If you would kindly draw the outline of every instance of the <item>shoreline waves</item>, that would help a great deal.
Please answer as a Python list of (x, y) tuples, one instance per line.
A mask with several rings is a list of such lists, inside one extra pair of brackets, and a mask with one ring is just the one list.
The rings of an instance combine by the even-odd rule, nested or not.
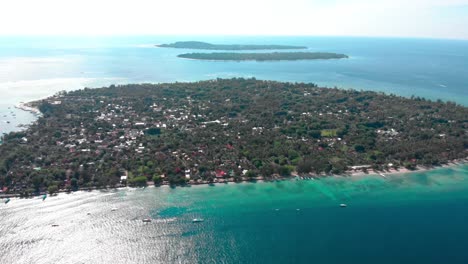
[(37, 116), (41, 116), (42, 114), (40, 110), (36, 107), (31, 106), (31, 103), (36, 102), (34, 101), (26, 103), (24, 103), (22, 102), (14, 106), (14, 107), (23, 111), (29, 112)]
[[(58, 190), (54, 195), (61, 193), (70, 193), (103, 190), (119, 190), (128, 188), (133, 189), (137, 189), (149, 187), (161, 187), (166, 186), (171, 188), (180, 187), (187, 187), (199, 185), (209, 185), (235, 183), (250, 183), (280, 181), (313, 180), (319, 180), (324, 178), (335, 177), (354, 179), (368, 176), (377, 178), (382, 177), (387, 178), (387, 176), (404, 176), (411, 173), (419, 173), (433, 171), (444, 168), (456, 168), (468, 164), (468, 156), (467, 158), (454, 160), (440, 166), (428, 167), (419, 166), (414, 170), (410, 170), (406, 168), (395, 169), (391, 169), (387, 171), (380, 171), (368, 170), (367, 172), (361, 171), (347, 171), (346, 174), (340, 175), (323, 175), (309, 174), (300, 176), (295, 173), (288, 177), (280, 176), (277, 175), (266, 179), (262, 176), (255, 177), (250, 179), (246, 177), (242, 177), (240, 181), (235, 181), (234, 178), (216, 179), (212, 182), (204, 181), (197, 182), (193, 181), (185, 185), (172, 185), (167, 182), (157, 185), (150, 181), (148, 181), (146, 186), (137, 187), (125, 185), (110, 187), (111, 186), (103, 187), (96, 187), (82, 188), (77, 190), (71, 191), (63, 189)], [(18, 193), (4, 194), (0, 193), (0, 199), (13, 198), (34, 198), (48, 193), (42, 192), (31, 196), (23, 197)]]

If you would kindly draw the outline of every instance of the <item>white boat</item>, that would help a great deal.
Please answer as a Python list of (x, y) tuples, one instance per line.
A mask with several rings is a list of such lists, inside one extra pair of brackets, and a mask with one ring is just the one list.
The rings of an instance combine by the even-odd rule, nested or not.
[(345, 204), (340, 204), (340, 207), (347, 207), (347, 205)]
[(203, 220), (205, 219), (196, 218), (192, 220), (193, 223), (197, 223), (205, 221)]
[(116, 208), (112, 208), (111, 211), (116, 211), (118, 209)]
[(153, 221), (150, 219), (146, 218), (142, 220), (143, 222), (147, 223)]

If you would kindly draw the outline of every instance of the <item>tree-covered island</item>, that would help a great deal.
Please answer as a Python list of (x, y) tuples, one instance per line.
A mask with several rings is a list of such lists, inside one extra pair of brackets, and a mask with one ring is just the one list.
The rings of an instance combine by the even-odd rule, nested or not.
[(259, 61), (271, 61), (294, 60), (318, 60), (335, 59), (339, 59), (348, 58), (348, 56), (344, 54), (331, 53), (323, 52), (282, 52), (260, 53), (227, 53), (218, 52), (214, 53), (193, 53), (181, 54), (177, 57), (183, 58), (201, 60), (208, 60), (231, 61), (246, 61), (250, 60)]
[(367, 169), (414, 168), (418, 165), (435, 166), (457, 159), (466, 158), (468, 145), (468, 108), (449, 102), (435, 102), (419, 98), (408, 98), (367, 91), (344, 90), (333, 88), (320, 88), (313, 84), (276, 82), (251, 79), (219, 79), (215, 80), (186, 83), (125, 85), (60, 93), (52, 97), (31, 103), (44, 114), (25, 131), (7, 134), (0, 148), (0, 189), (5, 193), (19, 193), (26, 195), (43, 190), (72, 189), (99, 186), (115, 186), (120, 184), (143, 185), (147, 182), (178, 184), (232, 180), (237, 181), (262, 176), (266, 178), (283, 176), (287, 177), (294, 173), (320, 176), (334, 174), (344, 174), (353, 169)]
[(217, 50), (274, 50), (295, 49), (307, 49), (307, 47), (303, 46), (279, 45), (260, 45), (238, 44), (213, 44), (204, 42), (196, 41), (180, 41), (182, 42), (177, 42), (169, 44), (165, 44), (155, 45), (158, 47), (168, 48), (191, 49)]

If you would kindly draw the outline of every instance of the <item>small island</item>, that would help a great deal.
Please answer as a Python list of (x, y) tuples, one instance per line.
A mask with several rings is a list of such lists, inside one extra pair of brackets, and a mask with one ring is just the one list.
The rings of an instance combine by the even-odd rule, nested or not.
[(201, 60), (229, 61), (281, 61), (288, 60), (286, 61), (303, 60), (320, 60), (337, 59), (341, 59), (348, 58), (348, 56), (344, 54), (331, 53), (321, 52), (284, 52), (262, 53), (220, 53), (193, 53), (181, 54), (177, 56), (181, 58)]
[(194, 41), (183, 41), (179, 42), (168, 44), (155, 45), (158, 47), (167, 48), (192, 49), (217, 50), (275, 50), (296, 49), (307, 49), (307, 47), (303, 46), (279, 45), (260, 45), (238, 44), (213, 44), (204, 42)]
[(42, 115), (26, 131), (7, 133), (0, 148), (0, 195), (19, 194), (25, 196), (38, 193), (132, 185), (136, 186), (150, 183), (171, 185), (286, 178), (296, 174), (300, 177), (323, 177), (327, 175), (343, 175), (370, 170), (385, 172), (400, 169), (414, 169), (420, 166), (436, 166), (467, 157), (468, 141), (468, 108), (451, 102), (432, 101), (417, 97), (409, 98), (368, 91), (360, 91), (318, 87), (311, 83), (290, 83), (235, 78), (186, 83), (113, 85), (106, 88), (88, 89), (66, 92), (28, 104), (42, 111)]

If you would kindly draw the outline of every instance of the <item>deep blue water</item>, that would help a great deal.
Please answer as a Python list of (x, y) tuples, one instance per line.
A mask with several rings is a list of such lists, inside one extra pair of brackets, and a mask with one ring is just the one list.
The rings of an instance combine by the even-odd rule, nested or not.
[[(44, 202), (14, 199), (7, 205), (0, 203), (0, 263), (290, 263), (468, 263), (468, 173), (466, 165), (454, 168), (392, 177), (386, 180), (376, 177), (352, 180), (348, 179), (250, 184), (234, 184), (185, 188), (148, 188), (144, 190), (124, 190), (108, 193), (78, 193), (49, 198)], [(16, 125), (34, 120), (33, 115), (12, 108), (17, 103), (47, 96), (59, 91), (121, 83), (190, 81), (227, 77), (252, 77), (285, 81), (313, 82), (321, 85), (380, 91), (406, 96), (414, 95), (434, 99), (440, 98), (468, 105), (468, 41), (416, 39), (313, 37), (203, 37), (148, 36), (134, 37), (65, 38), (61, 37), (0, 37), (0, 133), (17, 129)], [(190, 50), (154, 48), (153, 44), (171, 42), (179, 40), (201, 40), (217, 43), (236, 43), (306, 45), (312, 51), (325, 51), (349, 54), (350, 59), (327, 61), (262, 62), (215, 62), (178, 59), (176, 55)], [(197, 217), (205, 218), (205, 222), (195, 226), (190, 220)], [(153, 224), (142, 225), (141, 218), (153, 217)], [(336, 206), (342, 202), (349, 203), (348, 209)], [(110, 214), (111, 207), (119, 207), (118, 211)], [(55, 223), (61, 224), (58, 228), (50, 228)]]
[[(135, 37), (0, 37), (0, 92), (2, 96), (0, 103), (0, 132), (7, 132), (15, 129), (18, 124), (30, 122), (34, 117), (15, 111), (17, 118), (9, 117), (10, 107), (21, 101), (27, 101), (48, 96), (60, 90), (71, 90), (85, 87), (99, 87), (110, 84), (152, 82), (166, 82), (203, 80), (216, 78), (247, 77), (297, 82), (312, 82), (325, 86), (381, 91), (406, 96), (414, 95), (429, 98), (455, 101), (468, 106), (468, 41), (452, 40), (377, 38), (325, 37), (233, 37), (153, 36)], [(154, 48), (154, 44), (174, 42), (180, 40), (198, 40), (216, 43), (236, 43), (305, 45), (312, 51), (323, 51), (349, 54), (350, 58), (345, 60), (261, 62), (221, 62), (188, 60), (177, 58), (176, 55), (194, 50)]]
[[(178, 188), (164, 187), (140, 189), (124, 189), (109, 191), (80, 192), (41, 199), (13, 199), (7, 204), (0, 203), (0, 264), (33, 263), (37, 264), (64, 263), (266, 263), (314, 263), (327, 264), (358, 263), (363, 264), (386, 263), (463, 264), (468, 263), (468, 224), (468, 165), (400, 175), (390, 175), (385, 179), (377, 175), (353, 178), (332, 177), (319, 180), (219, 184)], [(192, 218), (203, 218), (203, 223), (192, 223)], [(142, 223), (143, 218), (152, 218), (152, 223)], [(339, 203), (346, 203), (349, 207), (341, 208)]]

